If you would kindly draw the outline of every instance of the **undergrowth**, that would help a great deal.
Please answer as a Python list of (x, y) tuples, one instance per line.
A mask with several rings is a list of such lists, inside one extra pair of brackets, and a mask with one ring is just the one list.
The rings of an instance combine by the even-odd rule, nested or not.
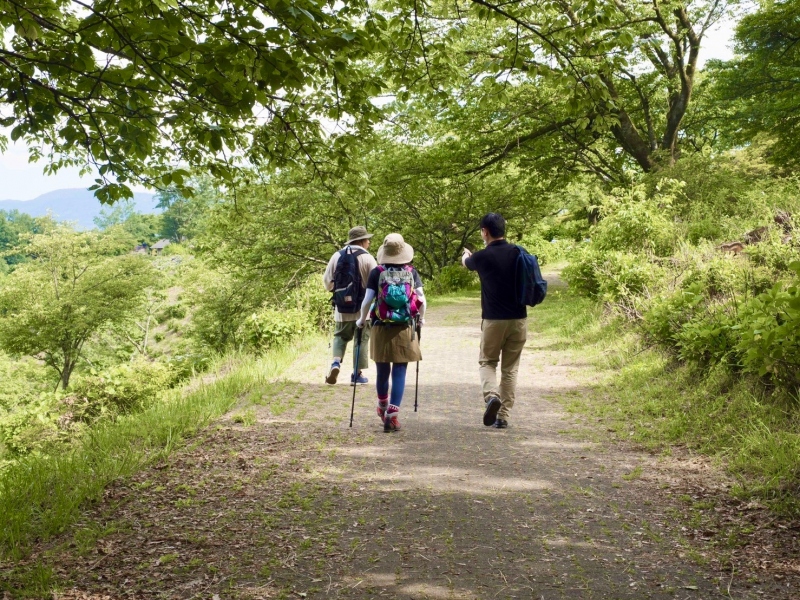
[(112, 421), (102, 422), (92, 429), (75, 445), (63, 453), (28, 455), (0, 473), (0, 554), (13, 560), (24, 557), (33, 543), (63, 532), (79, 515), (82, 506), (101, 497), (104, 489), (113, 481), (129, 476), (147, 464), (166, 458), (187, 439), (211, 421), (227, 411), (244, 395), (252, 389), (277, 376), (305, 351), (312, 338), (298, 344), (274, 349), (260, 357), (231, 355), (221, 359), (211, 370), (212, 375), (196, 378), (186, 388), (171, 390), (161, 402), (155, 403), (141, 412), (123, 415)]
[(593, 380), (588, 393), (569, 399), (568, 409), (603, 420), (604, 425), (618, 437), (654, 450), (668, 452), (677, 445), (706, 456), (723, 466), (735, 479), (734, 494), (741, 498), (760, 501), (779, 514), (800, 515), (800, 415), (797, 398), (765, 386), (755, 376), (732, 372), (723, 366), (709, 370), (680, 362), (662, 350), (644, 345), (643, 339), (618, 318), (604, 312), (600, 305), (563, 288), (557, 288), (551, 292), (546, 302), (532, 311), (529, 318), (536, 318), (535, 327), (550, 346), (568, 349), (589, 360), (595, 369), (586, 378)]

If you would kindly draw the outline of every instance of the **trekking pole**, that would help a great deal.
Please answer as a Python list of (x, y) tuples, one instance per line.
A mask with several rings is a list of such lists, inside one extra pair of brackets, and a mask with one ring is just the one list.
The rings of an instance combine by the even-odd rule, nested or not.
[(351, 429), (353, 425), (356, 390), (358, 386), (357, 380), (358, 374), (358, 365), (360, 356), (360, 352), (363, 328), (357, 328), (356, 339), (355, 358), (355, 362), (353, 380), (353, 394), (351, 410), (350, 425), (349, 425)]
[[(416, 363), (416, 372), (415, 393), (414, 412), (417, 412), (418, 402), (418, 393), (419, 371), (419, 360)], [(417, 325), (417, 330), (418, 342), (421, 343), (421, 324), (418, 320)]]

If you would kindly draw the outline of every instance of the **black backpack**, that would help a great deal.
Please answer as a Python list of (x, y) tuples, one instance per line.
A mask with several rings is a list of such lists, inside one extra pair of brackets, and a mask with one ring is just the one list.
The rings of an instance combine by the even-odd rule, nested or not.
[(362, 285), (358, 260), (358, 256), (365, 254), (366, 250), (348, 247), (340, 251), (333, 278), (334, 287), (331, 302), (341, 314), (355, 314), (360, 310), (366, 291)]
[(520, 304), (533, 307), (541, 303), (545, 298), (547, 291), (547, 282), (543, 279), (537, 257), (528, 253), (523, 247), (517, 246), (520, 252), (516, 264), (516, 285), (517, 299)]

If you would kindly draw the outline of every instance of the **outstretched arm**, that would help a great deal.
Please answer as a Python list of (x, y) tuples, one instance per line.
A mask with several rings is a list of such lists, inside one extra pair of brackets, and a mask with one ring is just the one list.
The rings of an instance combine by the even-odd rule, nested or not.
[(414, 288), (420, 303), (418, 310), (419, 310), (419, 314), (420, 322), (424, 324), (424, 320), (426, 309), (427, 304), (423, 289), (422, 287)]
[(361, 311), (360, 316), (356, 323), (359, 328), (363, 327), (368, 317), (370, 307), (376, 295), (374, 290), (370, 289), (366, 289), (365, 293), (365, 297), (361, 307)]
[(464, 248), (463, 251), (461, 259), (462, 266), (466, 268), (468, 268), (466, 263), (467, 259), (471, 257), (472, 256), (472, 252), (466, 248)]

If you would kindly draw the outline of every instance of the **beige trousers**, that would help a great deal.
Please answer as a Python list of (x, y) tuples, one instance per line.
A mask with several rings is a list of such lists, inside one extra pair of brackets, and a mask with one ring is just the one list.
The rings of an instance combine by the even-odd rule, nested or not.
[[(497, 417), (507, 419), (515, 400), (516, 383), (520, 359), (527, 337), (527, 319), (510, 319), (508, 320), (483, 320), (479, 361), (479, 370), (484, 400), (491, 395), (497, 395), (501, 400), (502, 404)], [(501, 365), (501, 381), (498, 389), (496, 373), (498, 361)]]

